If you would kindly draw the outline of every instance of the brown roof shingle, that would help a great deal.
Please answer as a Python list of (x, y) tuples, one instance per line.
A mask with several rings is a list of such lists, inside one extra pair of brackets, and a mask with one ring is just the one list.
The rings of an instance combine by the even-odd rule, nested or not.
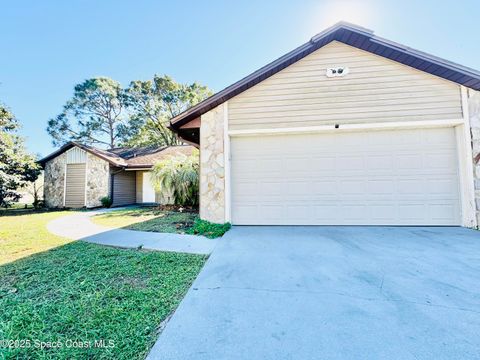
[(76, 146), (94, 155), (99, 157), (108, 162), (113, 166), (125, 168), (150, 168), (156, 163), (171, 156), (182, 154), (188, 156), (193, 154), (195, 147), (188, 145), (184, 145), (157, 147), (149, 146), (150, 147), (121, 148), (117, 148), (106, 150), (100, 149), (73, 141), (66, 144), (59, 149), (37, 162), (44, 168), (46, 162), (58, 156), (64, 152)]

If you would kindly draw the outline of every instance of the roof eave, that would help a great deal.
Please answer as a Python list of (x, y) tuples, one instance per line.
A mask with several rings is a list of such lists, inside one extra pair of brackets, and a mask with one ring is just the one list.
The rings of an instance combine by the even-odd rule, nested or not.
[(127, 164), (124, 162), (117, 162), (97, 152), (93, 151), (88, 147), (80, 143), (74, 141), (70, 141), (64, 145), (59, 149), (53, 152), (47, 156), (37, 161), (37, 163), (41, 165), (44, 169), (45, 164), (49, 161), (67, 151), (75, 146), (93, 155), (98, 157), (112, 165), (118, 167), (125, 167)]

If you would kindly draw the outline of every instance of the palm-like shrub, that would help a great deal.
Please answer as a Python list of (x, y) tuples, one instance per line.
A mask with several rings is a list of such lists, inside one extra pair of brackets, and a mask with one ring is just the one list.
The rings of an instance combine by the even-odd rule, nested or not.
[(199, 156), (197, 150), (190, 156), (182, 155), (178, 155), (159, 162), (153, 167), (151, 178), (155, 190), (161, 192), (165, 191), (173, 194), (175, 205), (192, 206), (197, 206), (199, 201)]

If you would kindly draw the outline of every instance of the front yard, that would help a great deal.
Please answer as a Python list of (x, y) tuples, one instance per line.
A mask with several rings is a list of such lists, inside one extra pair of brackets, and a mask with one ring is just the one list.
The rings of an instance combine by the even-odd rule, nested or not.
[(75, 242), (49, 234), (45, 226), (48, 221), (66, 214), (66, 212), (47, 212), (30, 214), (0, 216), (0, 247), (1, 251), (0, 280), (0, 340), (20, 341), (0, 344), (0, 358), (44, 358), (67, 359), (75, 358), (116, 359), (143, 359), (156, 339), (160, 324), (173, 312), (205, 262), (207, 256), (119, 249), (92, 244), (79, 241)]
[(122, 209), (109, 212), (95, 216), (91, 218), (94, 223), (110, 227), (141, 231), (176, 233), (184, 233), (192, 227), (197, 216), (196, 212), (190, 211), (162, 210), (152, 207), (131, 207), (133, 208)]
[(111, 227), (132, 230), (154, 232), (202, 235), (209, 238), (217, 238), (223, 236), (231, 227), (230, 223), (222, 224), (215, 224), (199, 219), (197, 212), (187, 209), (180, 211), (174, 208), (166, 210), (154, 207), (132, 207), (125, 209), (121, 209), (94, 216), (90, 219), (96, 224)]
[(8, 211), (0, 211), (0, 265), (41, 252), (69, 243), (71, 240), (53, 235), (47, 231), (46, 223), (57, 218), (72, 213), (67, 211), (61, 211), (38, 213), (34, 213), (30, 210), (22, 211), (10, 210)]

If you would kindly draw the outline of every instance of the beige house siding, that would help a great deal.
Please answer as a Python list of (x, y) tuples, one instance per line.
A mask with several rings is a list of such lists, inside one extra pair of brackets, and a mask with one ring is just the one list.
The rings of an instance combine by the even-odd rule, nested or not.
[(45, 165), (44, 178), (44, 198), (46, 206), (50, 208), (59, 208), (64, 206), (64, 187), (65, 165), (66, 154), (64, 153), (48, 161)]
[(98, 157), (91, 154), (87, 154), (87, 184), (86, 197), (87, 195), (86, 204), (87, 207), (98, 207), (102, 205), (100, 199), (109, 195), (109, 163), (106, 161)]
[(67, 164), (66, 167), (65, 195), (65, 207), (70, 208), (77, 208), (85, 206), (85, 197), (86, 163), (76, 163), (74, 164)]
[(119, 173), (116, 173), (113, 177), (113, 206), (117, 206), (133, 204), (136, 202), (136, 171), (123, 171)]
[[(460, 86), (426, 73), (338, 42), (332, 42), (260, 83), (228, 101), (229, 130), (281, 128), (352, 123), (462, 119)], [(349, 66), (349, 74), (343, 77), (326, 78), (326, 67)]]
[(142, 203), (143, 201), (143, 171), (136, 171), (136, 203)]

